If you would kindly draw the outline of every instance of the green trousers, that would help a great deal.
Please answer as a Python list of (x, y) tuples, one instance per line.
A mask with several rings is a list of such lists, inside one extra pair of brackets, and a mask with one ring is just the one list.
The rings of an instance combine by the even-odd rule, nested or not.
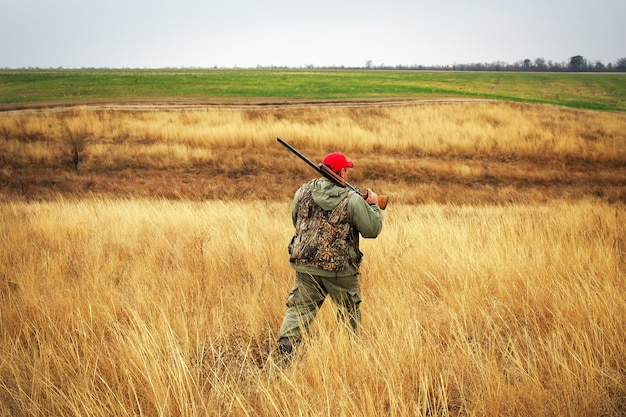
[(327, 295), (330, 295), (338, 310), (337, 317), (339, 322), (345, 324), (358, 334), (360, 328), (361, 316), (360, 308), (361, 296), (358, 275), (332, 278), (319, 276), (301, 272), (296, 272), (293, 287), (286, 301), (287, 310), (280, 328), (280, 338), (286, 338), (297, 343), (301, 338), (302, 332), (306, 332), (320, 309)]

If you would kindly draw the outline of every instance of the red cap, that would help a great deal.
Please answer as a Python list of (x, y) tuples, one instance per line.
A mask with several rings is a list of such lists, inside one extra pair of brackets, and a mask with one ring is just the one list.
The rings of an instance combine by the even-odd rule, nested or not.
[(334, 152), (329, 154), (325, 156), (322, 162), (324, 164), (330, 166), (333, 171), (337, 173), (342, 169), (347, 167), (351, 168), (355, 167), (354, 166), (353, 162), (347, 160), (344, 154), (338, 152)]

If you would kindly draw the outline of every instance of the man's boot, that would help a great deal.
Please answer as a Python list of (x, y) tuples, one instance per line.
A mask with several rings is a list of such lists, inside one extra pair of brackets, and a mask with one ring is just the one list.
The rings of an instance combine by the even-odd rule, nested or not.
[(282, 355), (288, 355), (292, 354), (293, 350), (293, 346), (289, 338), (287, 337), (282, 337), (278, 339), (278, 344), (279, 354)]

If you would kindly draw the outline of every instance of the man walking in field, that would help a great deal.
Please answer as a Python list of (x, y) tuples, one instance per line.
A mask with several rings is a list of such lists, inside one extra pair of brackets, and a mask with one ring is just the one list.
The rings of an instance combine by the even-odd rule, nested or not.
[[(357, 193), (340, 186), (324, 177), (306, 182), (296, 191), (292, 206), (292, 221), (295, 227), (295, 233), (289, 246), (290, 265), (296, 271), (293, 287), (286, 301), (287, 310), (280, 328), (279, 353), (290, 354), (294, 345), (301, 340), (302, 332), (308, 329), (328, 294), (338, 308), (338, 320), (351, 328), (355, 333), (359, 332), (361, 316), (360, 310), (361, 296), (359, 280), (359, 268), (363, 254), (359, 249), (359, 235), (365, 238), (377, 238), (382, 228), (382, 214), (378, 202), (378, 195), (369, 189), (366, 200)], [(335, 152), (325, 156), (322, 162), (347, 182), (350, 169), (355, 165), (342, 154)]]

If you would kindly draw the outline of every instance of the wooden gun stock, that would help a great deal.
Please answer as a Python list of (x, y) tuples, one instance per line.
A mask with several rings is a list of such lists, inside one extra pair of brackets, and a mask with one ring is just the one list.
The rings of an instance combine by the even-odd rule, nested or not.
[(378, 206), (379, 206), (381, 210), (385, 210), (388, 201), (388, 197), (384, 195), (379, 195), (378, 198)]

